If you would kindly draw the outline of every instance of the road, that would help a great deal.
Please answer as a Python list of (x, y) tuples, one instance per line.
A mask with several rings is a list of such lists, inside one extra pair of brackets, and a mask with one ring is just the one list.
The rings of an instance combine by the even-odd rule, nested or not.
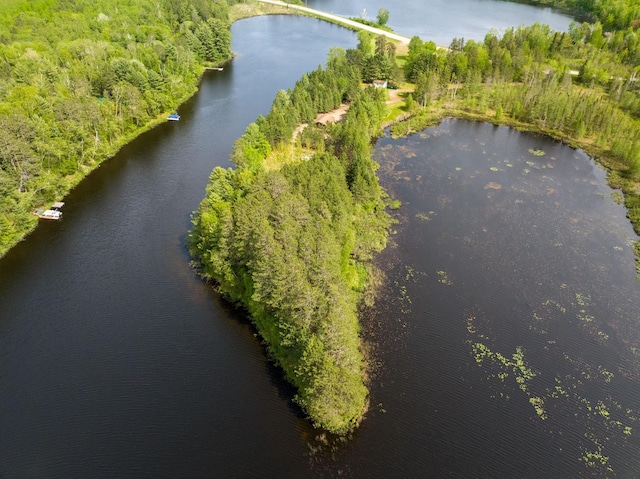
[(344, 17), (298, 5), (290, 4), (276, 0), (258, 0), (258, 1), (275, 5), (287, 8), (299, 10), (316, 16), (326, 18), (357, 29), (369, 31), (377, 35), (383, 35), (392, 40), (396, 40), (403, 44), (407, 44), (410, 42), (410, 38), (381, 29), (369, 26), (359, 22), (354, 21)]

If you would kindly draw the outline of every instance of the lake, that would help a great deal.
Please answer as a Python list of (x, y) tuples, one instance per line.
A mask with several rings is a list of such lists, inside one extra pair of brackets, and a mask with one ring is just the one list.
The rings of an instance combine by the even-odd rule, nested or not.
[[(438, 477), (511, 478), (602, 477), (603, 466), (614, 468), (609, 477), (637, 477), (638, 330), (637, 289), (630, 244), (634, 236), (602, 173), (586, 156), (549, 140), (487, 125), (452, 121), (403, 141), (380, 140), (375, 152), (384, 186), (403, 202), (392, 244), (377, 260), (388, 276), (376, 308), (363, 316), (377, 367), (372, 377), (370, 412), (360, 428), (347, 439), (332, 438), (312, 429), (291, 400), (293, 393), (269, 361), (247, 320), (194, 275), (184, 244), (192, 213), (202, 198), (209, 173), (216, 165), (227, 166), (233, 142), (259, 114), (266, 114), (278, 89), (292, 87), (301, 74), (323, 64), (331, 46), (355, 47), (355, 33), (309, 18), (275, 16), (243, 20), (233, 25), (235, 60), (221, 72), (207, 72), (197, 95), (179, 109), (181, 121), (166, 123), (139, 137), (93, 173), (67, 197), (62, 222), (44, 222), (0, 262), (0, 478), (391, 477)], [(585, 465), (595, 454), (609, 457), (607, 464)]]
[(568, 27), (576, 19), (557, 10), (501, 0), (433, 0), (423, 1), (389, 0), (382, 2), (367, 0), (306, 0), (306, 4), (310, 7), (348, 17), (362, 17), (375, 23), (380, 7), (389, 11), (389, 19), (387, 25), (397, 33), (411, 37), (417, 35), (424, 41), (433, 41), (439, 45), (448, 46), (453, 38), (462, 38), (469, 40), (482, 41), (487, 33), (493, 29), (500, 34), (508, 28), (537, 23), (545, 24), (557, 31), (568, 31)]
[[(640, 453), (638, 436), (640, 392), (640, 305), (640, 284), (636, 279), (633, 245), (638, 238), (626, 218), (619, 194), (606, 185), (606, 173), (587, 156), (550, 139), (484, 123), (450, 120), (402, 140), (381, 139), (376, 149), (382, 183), (392, 196), (402, 201), (393, 243), (377, 260), (389, 279), (376, 307), (367, 317), (382, 354), (381, 390), (375, 401), (388, 429), (415, 441), (401, 443), (407, 466), (401, 477), (418, 477), (421, 467), (431, 472), (423, 477), (636, 477), (640, 472), (636, 458)], [(428, 455), (422, 463), (408, 459)]]

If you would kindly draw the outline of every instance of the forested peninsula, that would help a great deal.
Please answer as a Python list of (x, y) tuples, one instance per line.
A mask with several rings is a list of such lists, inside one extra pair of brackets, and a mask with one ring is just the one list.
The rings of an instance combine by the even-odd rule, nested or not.
[[(248, 311), (271, 356), (297, 390), (296, 401), (307, 413), (315, 425), (335, 433), (345, 433), (357, 423), (367, 407), (368, 390), (364, 383), (365, 365), (361, 349), (357, 306), (368, 277), (366, 266), (373, 253), (384, 249), (390, 218), (385, 211), (384, 195), (376, 176), (377, 164), (371, 160), (372, 137), (378, 135), (386, 111), (384, 90), (372, 88), (360, 89), (360, 71), (354, 62), (355, 50), (333, 49), (326, 67), (304, 75), (291, 90), (278, 92), (269, 114), (258, 118), (235, 144), (232, 156), (236, 169), (217, 168), (212, 172), (206, 196), (194, 217), (194, 227), (189, 236), (189, 248), (203, 277), (214, 282), (222, 293)], [(343, 122), (323, 126), (313, 124), (317, 114), (335, 109), (345, 102), (350, 104)]]
[(167, 115), (196, 91), (204, 67), (220, 65), (232, 58), (229, 7), (235, 0), (118, 0), (0, 0), (0, 257), (36, 226), (37, 218), (31, 213), (60, 199), (87, 174), (134, 137), (166, 119)]

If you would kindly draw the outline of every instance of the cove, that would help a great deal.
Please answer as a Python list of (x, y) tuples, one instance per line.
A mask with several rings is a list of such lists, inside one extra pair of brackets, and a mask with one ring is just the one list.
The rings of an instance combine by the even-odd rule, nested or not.
[(638, 350), (640, 338), (638, 297), (640, 285), (636, 280), (632, 244), (638, 239), (626, 218), (617, 193), (607, 186), (605, 172), (584, 154), (544, 137), (486, 124), (451, 119), (408, 138), (395, 141), (386, 138), (377, 142), (376, 157), (381, 165), (381, 183), (392, 196), (402, 201), (395, 243), (379, 256), (379, 266), (389, 274), (385, 292), (369, 318), (385, 359), (376, 401), (388, 435), (415, 438), (415, 442), (404, 441), (407, 468), (400, 475), (414, 478), (419, 468), (408, 458), (429, 455), (421, 465), (430, 471), (429, 477), (629, 477), (638, 475), (636, 456), (639, 451), (637, 403), (640, 398)]

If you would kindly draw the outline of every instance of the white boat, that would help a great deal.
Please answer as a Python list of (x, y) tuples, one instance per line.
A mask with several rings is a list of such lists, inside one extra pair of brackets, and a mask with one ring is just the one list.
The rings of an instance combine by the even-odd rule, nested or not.
[(57, 202), (52, 205), (50, 209), (44, 210), (36, 210), (35, 213), (39, 218), (46, 219), (52, 219), (57, 220), (61, 218), (62, 216), (61, 208), (64, 206), (64, 202)]
[(173, 113), (168, 116), (168, 120), (173, 121), (177, 121), (181, 118), (180, 117), (177, 113)]

